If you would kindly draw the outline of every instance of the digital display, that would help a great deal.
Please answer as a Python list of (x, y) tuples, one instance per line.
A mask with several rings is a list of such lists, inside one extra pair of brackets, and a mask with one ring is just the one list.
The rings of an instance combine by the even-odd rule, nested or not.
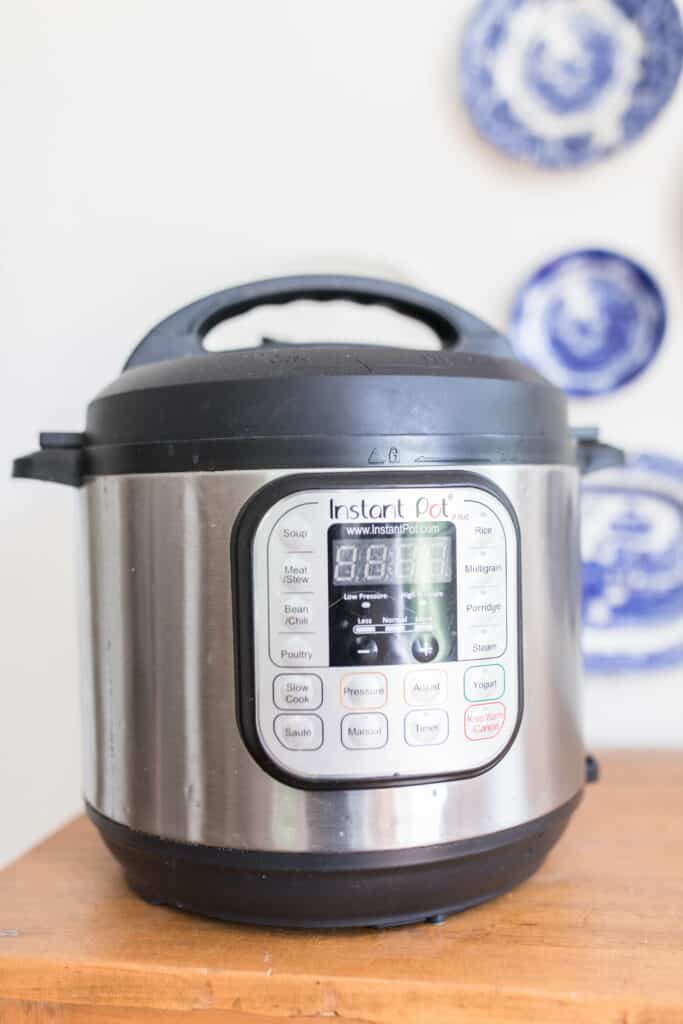
[(451, 582), (453, 573), (453, 543), (450, 535), (408, 537), (396, 536), (383, 538), (363, 539), (348, 538), (332, 541), (333, 581), (335, 585), (400, 584), (438, 584)]

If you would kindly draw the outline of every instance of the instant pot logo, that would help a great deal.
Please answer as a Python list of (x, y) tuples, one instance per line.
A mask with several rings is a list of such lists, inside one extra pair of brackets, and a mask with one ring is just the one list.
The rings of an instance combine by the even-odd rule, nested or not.
[(404, 520), (429, 521), (448, 519), (448, 497), (436, 499), (423, 495), (418, 495), (408, 501), (402, 497), (390, 502), (381, 502), (363, 497), (360, 501), (348, 504), (336, 502), (330, 498), (329, 507), (330, 519), (341, 522), (348, 522), (374, 520)]

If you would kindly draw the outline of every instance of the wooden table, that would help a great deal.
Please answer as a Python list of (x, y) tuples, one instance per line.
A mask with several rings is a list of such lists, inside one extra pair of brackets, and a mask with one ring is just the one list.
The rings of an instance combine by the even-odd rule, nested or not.
[(301, 1018), (339, 1018), (348, 1024), (450, 1022), (473, 1024), (508, 1022), (643, 1024), (683, 1022), (683, 752), (605, 754), (602, 782), (590, 788), (568, 831), (539, 874), (512, 893), (437, 926), (421, 925), (383, 931), (295, 933), (224, 925), (145, 905), (127, 891), (120, 873), (88, 822), (78, 819), (0, 874), (0, 1023), (49, 1021), (53, 1024), (183, 1021), (270, 1024)]

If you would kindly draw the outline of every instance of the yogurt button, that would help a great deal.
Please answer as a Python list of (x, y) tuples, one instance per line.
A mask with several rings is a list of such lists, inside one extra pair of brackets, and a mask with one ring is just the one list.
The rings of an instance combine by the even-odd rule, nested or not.
[(274, 703), (279, 709), (292, 711), (301, 710), (313, 710), (319, 708), (322, 703), (322, 680), (316, 675), (288, 675), (282, 674), (275, 678), (273, 686), (273, 697)]
[(497, 699), (503, 696), (505, 688), (505, 673), (502, 665), (485, 665), (471, 667), (466, 670), (464, 680), (464, 688), (465, 698), (471, 702), (483, 701)]
[(283, 746), (290, 750), (318, 750), (323, 744), (323, 723), (319, 716), (304, 714), (286, 714), (275, 717), (274, 726), (275, 735)]

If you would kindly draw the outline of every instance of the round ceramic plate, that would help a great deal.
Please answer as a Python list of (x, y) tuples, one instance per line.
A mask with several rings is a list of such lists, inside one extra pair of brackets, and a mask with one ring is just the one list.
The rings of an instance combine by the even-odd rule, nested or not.
[(666, 330), (666, 307), (661, 291), (650, 274), (636, 263), (616, 253), (599, 250), (585, 250), (566, 254), (542, 266), (523, 284), (514, 303), (509, 333), (517, 353), (550, 380), (572, 396), (590, 396), (613, 391), (631, 380), (647, 368), (661, 345)]
[(641, 135), (672, 96), (683, 64), (683, 26), (674, 0), (480, 0), (466, 27), (460, 57), (460, 82), (464, 101), (476, 127), (486, 139), (508, 154), (547, 167), (571, 167), (600, 159)]
[(589, 672), (605, 674), (627, 671), (641, 671), (683, 664), (683, 462), (646, 453), (629, 457), (624, 467), (602, 471), (584, 485), (582, 500), (583, 606), (585, 666)]

